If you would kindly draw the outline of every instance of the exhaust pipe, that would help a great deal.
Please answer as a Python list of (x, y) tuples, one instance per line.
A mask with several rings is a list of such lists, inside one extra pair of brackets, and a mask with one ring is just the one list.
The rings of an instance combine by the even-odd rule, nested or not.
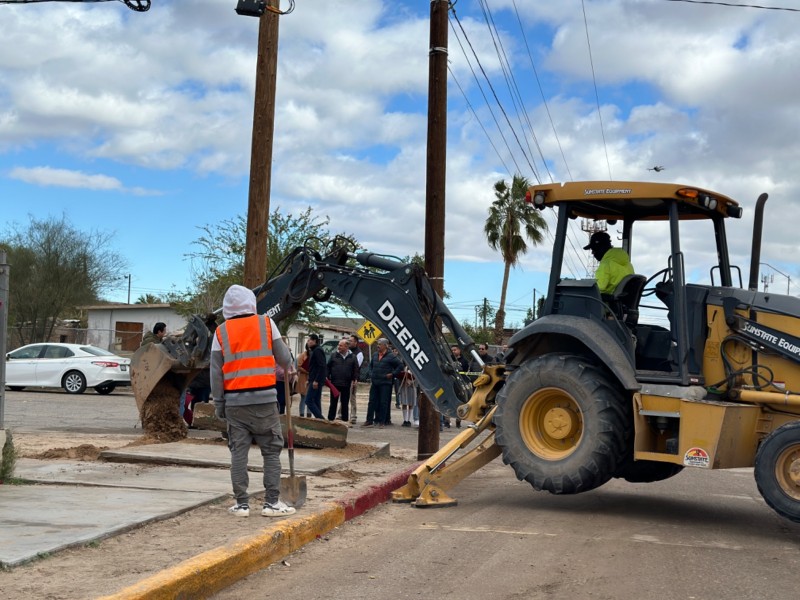
[(753, 228), (753, 238), (751, 252), (751, 261), (750, 274), (748, 288), (751, 291), (757, 291), (758, 287), (758, 276), (760, 261), (763, 221), (764, 206), (768, 198), (768, 194), (763, 193), (758, 197), (755, 209)]

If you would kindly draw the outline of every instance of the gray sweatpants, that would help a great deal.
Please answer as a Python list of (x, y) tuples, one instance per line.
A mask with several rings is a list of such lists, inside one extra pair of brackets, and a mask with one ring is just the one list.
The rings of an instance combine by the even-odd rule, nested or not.
[(283, 447), (283, 439), (279, 416), (278, 402), (271, 403), (242, 406), (226, 406), (225, 413), (228, 430), (228, 445), (231, 452), (231, 479), (234, 497), (239, 504), (248, 503), (248, 488), (249, 480), (247, 466), (249, 449), (253, 440), (260, 447), (263, 460), (263, 483), (265, 490), (265, 502), (275, 503), (279, 498), (281, 470), (280, 453)]

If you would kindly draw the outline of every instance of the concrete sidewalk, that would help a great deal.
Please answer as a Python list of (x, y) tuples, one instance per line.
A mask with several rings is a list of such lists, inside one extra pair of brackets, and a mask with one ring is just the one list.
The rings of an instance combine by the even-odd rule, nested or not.
[[(169, 518), (211, 502), (230, 496), (229, 453), (227, 447), (176, 442), (171, 444), (151, 445), (104, 451), (101, 456), (110, 462), (19, 460), (15, 472), (17, 478), (46, 485), (0, 486), (0, 566), (9, 567), (66, 548), (106, 538), (153, 521)], [(364, 455), (343, 457), (302, 448), (295, 451), (295, 469), (298, 474), (315, 475), (369, 456), (389, 456), (388, 444), (368, 446)], [(253, 447), (249, 459), (251, 470), (260, 470), (261, 458), (259, 450)], [(263, 493), (259, 477), (251, 477), (251, 494)], [(282, 452), (281, 459), (285, 473), (288, 469), (288, 452)]]

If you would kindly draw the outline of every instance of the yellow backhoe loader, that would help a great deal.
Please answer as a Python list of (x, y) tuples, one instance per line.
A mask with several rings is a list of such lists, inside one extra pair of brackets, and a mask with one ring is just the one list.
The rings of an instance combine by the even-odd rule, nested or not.
[[(593, 181), (532, 186), (527, 199), (529, 210), (555, 209), (558, 217), (547, 296), (542, 314), (512, 337), (504, 365), (489, 365), (472, 385), (461, 377), (449, 350), (448, 336), (479, 361), (474, 345), (435, 293), (419, 268), (372, 254), (355, 255), (337, 244), (323, 257), (300, 247), (289, 257), (277, 276), (259, 288), (260, 310), (280, 319), (312, 296), (323, 300), (332, 293), (382, 328), (416, 376), (422, 389), (442, 413), (474, 423), (421, 465), (393, 498), (420, 507), (449, 506), (456, 502), (448, 493), (463, 478), (498, 456), (534, 488), (556, 494), (573, 494), (595, 489), (616, 476), (636, 484), (672, 478), (686, 468), (710, 469), (753, 467), (757, 486), (767, 503), (783, 517), (800, 522), (800, 298), (757, 290), (765, 194), (756, 203), (749, 279), (745, 288), (740, 269), (730, 263), (725, 223), (742, 216), (742, 206), (724, 195), (694, 186), (658, 183)], [(570, 277), (564, 250), (574, 243), (573, 225), (580, 217), (590, 228), (618, 230), (620, 242), (636, 266), (638, 258), (662, 252), (665, 267), (652, 274), (627, 276), (611, 294), (602, 295), (595, 280)], [(167, 353), (172, 364), (161, 374), (174, 394), (191, 358), (203, 342), (203, 333), (191, 331), (182, 343), (148, 351)], [(146, 395), (137, 386), (138, 359), (135, 355), (132, 381), (138, 401), (162, 387), (156, 361), (146, 361), (154, 375)]]

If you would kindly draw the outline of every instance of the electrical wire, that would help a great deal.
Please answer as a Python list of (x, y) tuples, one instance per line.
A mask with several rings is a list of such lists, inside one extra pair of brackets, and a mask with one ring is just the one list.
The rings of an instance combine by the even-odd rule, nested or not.
[(0, 4), (8, 5), (13, 4), (24, 4), (28, 3), (55, 2), (92, 3), (114, 1), (118, 1), (125, 4), (127, 7), (136, 12), (144, 12), (150, 9), (151, 4), (151, 0), (0, 0)]
[(608, 153), (601, 112), (600, 108), (599, 93), (598, 93), (594, 66), (589, 33), (588, 22), (586, 15), (585, 5), (585, 1), (581, 0), (588, 49), (593, 83), (595, 93), (597, 109), (604, 149), (606, 158), (609, 176), (609, 180), (613, 180)]
[(287, 15), (293, 12), (295, 8), (295, 0), (289, 0), (289, 7), (285, 10), (281, 10), (266, 3), (265, 9), (275, 14), (282, 15)]
[(515, 165), (517, 174), (522, 172), (522, 171), (501, 128), (498, 120), (491, 106), (480, 82), (463, 45), (453, 24), (450, 22), (451, 29), (452, 29), (466, 60), (474, 79), (476, 82), (486, 105), (494, 121), (500, 135), (509, 153), (511, 159)]
[(557, 133), (553, 119), (536, 69), (529, 44), (527, 38), (516, 4), (516, 0), (512, 0), (515, 13), (522, 37), (524, 41), (531, 66), (548, 118), (566, 170), (571, 182), (573, 178), (565, 156), (564, 151)]
[(516, 131), (511, 123), (510, 119), (497, 94), (497, 93), (479, 59), (476, 52), (459, 19), (456, 12), (453, 10), (451, 12), (471, 50), (478, 66), (485, 79), (500, 110), (505, 118), (506, 122), (512, 133), (531, 171), (535, 173), (536, 171), (531, 162), (531, 160), (527, 155), (518, 136)]
[[(487, 0), (478, 0), (480, 5), (489, 34), (492, 40), (510, 97), (521, 129), (525, 130), (525, 122), (538, 151), (546, 171), (547, 166), (532, 125), (525, 108), (525, 104), (515, 78), (499, 32), (494, 21), (494, 18), (488, 6)], [(528, 136), (523, 136), (529, 154), (533, 157), (534, 153), (528, 140)], [(532, 166), (534, 177), (538, 184), (542, 182), (540, 177), (535, 168), (535, 160)], [(523, 123), (522, 114), (526, 117)]]
[(469, 100), (466, 94), (449, 65), (448, 66), (448, 70), (454, 82), (461, 92), (467, 105), (470, 110), (486, 136), (487, 139), (497, 155), (499, 160), (503, 165), (507, 173), (511, 174), (512, 173), (503, 159), (494, 143), (485, 127), (481, 121)]
[(150, 9), (150, 0), (0, 0), (0, 4), (32, 4), (35, 2), (113, 2), (111, 1), (120, 2), (135, 12), (144, 12)]
[(738, 4), (707, 0), (663, 0), (669, 2), (679, 2), (695, 4), (714, 5), (727, 7), (746, 8), (792, 12), (800, 12), (800, 9), (780, 7), (775, 7), (758, 5), (744, 4)]

